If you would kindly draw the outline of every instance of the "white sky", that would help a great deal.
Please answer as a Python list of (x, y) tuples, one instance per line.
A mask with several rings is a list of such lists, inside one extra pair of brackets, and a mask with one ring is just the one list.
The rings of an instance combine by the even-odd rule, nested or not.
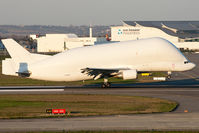
[(0, 24), (22, 25), (85, 25), (89, 25), (90, 23), (94, 25), (108, 25), (121, 24), (121, 20), (199, 20), (199, 0), (0, 0)]

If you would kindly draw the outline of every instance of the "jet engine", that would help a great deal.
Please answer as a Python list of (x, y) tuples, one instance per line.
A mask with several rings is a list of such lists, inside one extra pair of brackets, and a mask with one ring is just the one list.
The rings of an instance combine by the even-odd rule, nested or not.
[(123, 71), (122, 72), (122, 76), (124, 80), (132, 79), (136, 79), (137, 77), (137, 71), (135, 70), (125, 70)]

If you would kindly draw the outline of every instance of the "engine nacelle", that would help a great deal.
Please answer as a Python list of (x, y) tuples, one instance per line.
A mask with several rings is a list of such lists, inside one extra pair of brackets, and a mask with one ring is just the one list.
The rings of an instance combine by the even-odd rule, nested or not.
[(124, 80), (132, 79), (136, 79), (137, 77), (137, 71), (135, 70), (125, 70), (122, 72), (122, 76)]

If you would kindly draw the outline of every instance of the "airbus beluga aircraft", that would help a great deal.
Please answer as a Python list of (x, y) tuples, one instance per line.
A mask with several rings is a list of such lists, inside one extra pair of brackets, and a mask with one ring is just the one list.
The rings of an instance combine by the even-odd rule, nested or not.
[(107, 44), (98, 45), (78, 48), (73, 49), (62, 52), (53, 56), (36, 54), (30, 53), (22, 47), (16, 42), (12, 39), (3, 39), (2, 41), (5, 46), (11, 57), (11, 58), (3, 60), (3, 64), (2, 73), (6, 75), (11, 75), (24, 77), (29, 78), (42, 80), (57, 81), (74, 81), (104, 78), (103, 87), (108, 87), (111, 85), (108, 81), (108, 77), (120, 77), (124, 79), (137, 79), (137, 74), (142, 72), (165, 71), (170, 73), (173, 71), (184, 71), (189, 70), (195, 67), (195, 64), (190, 62), (172, 43), (164, 39), (160, 38), (150, 38), (148, 39), (143, 39), (139, 40), (122, 42)]

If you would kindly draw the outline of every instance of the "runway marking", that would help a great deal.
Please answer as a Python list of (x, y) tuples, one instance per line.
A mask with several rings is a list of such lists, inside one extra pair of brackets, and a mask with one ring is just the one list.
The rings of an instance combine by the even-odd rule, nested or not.
[(187, 92), (199, 92), (199, 90), (129, 90), (127, 91), (132, 91), (136, 92), (134, 91), (139, 92), (139, 91), (142, 92), (147, 92), (154, 91), (155, 93), (155, 91), (159, 92), (163, 92), (168, 91), (173, 92), (177, 91), (178, 92), (184, 92), (182, 91)]
[(54, 92), (59, 91), (57, 92), (64, 91), (64, 89), (7, 89), (1, 90), (0, 88), (0, 92)]

